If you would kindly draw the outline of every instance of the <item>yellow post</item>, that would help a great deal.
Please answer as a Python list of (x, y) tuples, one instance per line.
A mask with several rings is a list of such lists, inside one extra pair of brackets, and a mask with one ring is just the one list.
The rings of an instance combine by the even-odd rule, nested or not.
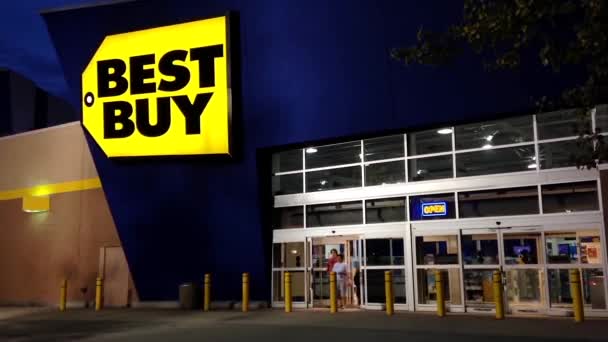
[(435, 278), (437, 309), (437, 314), (440, 318), (445, 316), (445, 302), (444, 297), (443, 278), (442, 274), (440, 270), (435, 270)]
[(584, 321), (584, 315), (582, 299), (581, 286), (581, 280), (580, 271), (577, 269), (573, 269), (569, 271), (570, 284), (570, 288), (571, 294), (573, 301), (573, 306), (574, 316), (575, 322), (579, 323)]
[(242, 276), (242, 312), (248, 312), (249, 310), (249, 273), (243, 273)]
[(330, 272), (330, 313), (333, 313), (332, 314), (337, 312), (337, 290), (336, 277), (336, 273), (334, 272)]
[(288, 313), (292, 312), (292, 283), (291, 276), (290, 272), (285, 272), (284, 284), (285, 304), (285, 312)]
[(496, 319), (500, 320), (504, 319), (504, 305), (503, 292), (502, 279), (502, 275), (500, 271), (493, 271), (493, 294), (495, 303), (495, 307)]
[(95, 306), (95, 311), (99, 311), (103, 309), (103, 278), (99, 276), (96, 280), (96, 285)]
[(386, 307), (386, 312), (389, 316), (393, 315), (394, 311), (393, 285), (392, 272), (390, 271), (385, 271), (385, 285)]
[(61, 284), (60, 293), (60, 298), (59, 309), (61, 312), (66, 311), (67, 304), (66, 306), (67, 300), (67, 280), (64, 279)]
[(210, 294), (211, 288), (211, 274), (208, 273), (204, 275), (204, 299), (203, 310), (206, 312), (210, 311), (211, 293)]

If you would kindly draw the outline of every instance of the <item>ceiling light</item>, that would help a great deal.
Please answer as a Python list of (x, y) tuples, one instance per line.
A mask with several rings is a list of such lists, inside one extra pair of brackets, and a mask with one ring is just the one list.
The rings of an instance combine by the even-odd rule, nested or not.
[(327, 184), (327, 181), (325, 180), (321, 180), (321, 182), (320, 182), (322, 186)]
[(450, 128), (442, 128), (444, 129), (440, 129), (436, 132), (439, 134), (445, 135), (448, 134), (450, 134), (454, 131)]
[(296, 254), (298, 254), (298, 251), (294, 249), (295, 250), (291, 250), (291, 253), (295, 255)]
[(306, 153), (313, 154), (311, 153), (316, 153), (318, 150), (315, 148), (313, 147), (308, 148), (306, 149)]
[(492, 135), (488, 135), (486, 138), (487, 141), (490, 142), (491, 142), (494, 136)]
[(491, 144), (486, 144), (481, 147), (484, 149), (489, 149), (493, 147)]
[(529, 164), (528, 167), (530, 169), (535, 169), (537, 168), (537, 164), (535, 163), (531, 163), (533, 164)]
[(421, 170), (417, 170), (417, 175), (421, 175), (422, 174), (424, 170), (420, 169)]

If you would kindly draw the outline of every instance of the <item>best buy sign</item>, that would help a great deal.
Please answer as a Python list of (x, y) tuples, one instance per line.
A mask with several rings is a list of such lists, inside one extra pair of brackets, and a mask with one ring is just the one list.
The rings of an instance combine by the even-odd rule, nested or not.
[(219, 154), (230, 154), (230, 135), (231, 93), (229, 75), (228, 16), (108, 36), (103, 41), (82, 75), (83, 112), (83, 124), (108, 157)]

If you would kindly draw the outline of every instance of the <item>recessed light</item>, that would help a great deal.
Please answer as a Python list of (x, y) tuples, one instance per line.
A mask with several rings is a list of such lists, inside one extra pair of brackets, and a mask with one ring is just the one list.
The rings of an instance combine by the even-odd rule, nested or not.
[(537, 164), (535, 163), (531, 163), (533, 164), (529, 164), (528, 167), (530, 169), (535, 169), (537, 168)]
[(488, 135), (486, 138), (487, 141), (490, 142), (491, 142), (494, 136), (492, 135)]
[(491, 144), (486, 144), (481, 147), (484, 149), (489, 149), (493, 147)]
[(318, 150), (315, 148), (313, 147), (308, 148), (306, 149), (306, 153), (313, 154), (311, 153), (316, 153)]
[(444, 129), (440, 129), (436, 132), (439, 134), (444, 134), (442, 135), (450, 134), (454, 131), (450, 128), (442, 128)]

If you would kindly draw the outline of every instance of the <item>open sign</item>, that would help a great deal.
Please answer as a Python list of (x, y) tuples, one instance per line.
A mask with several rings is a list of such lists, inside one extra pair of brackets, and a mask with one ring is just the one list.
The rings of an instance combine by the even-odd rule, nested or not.
[(434, 202), (430, 203), (422, 203), (421, 207), (422, 215), (423, 217), (438, 216), (446, 216), (447, 214), (447, 203), (445, 202)]

